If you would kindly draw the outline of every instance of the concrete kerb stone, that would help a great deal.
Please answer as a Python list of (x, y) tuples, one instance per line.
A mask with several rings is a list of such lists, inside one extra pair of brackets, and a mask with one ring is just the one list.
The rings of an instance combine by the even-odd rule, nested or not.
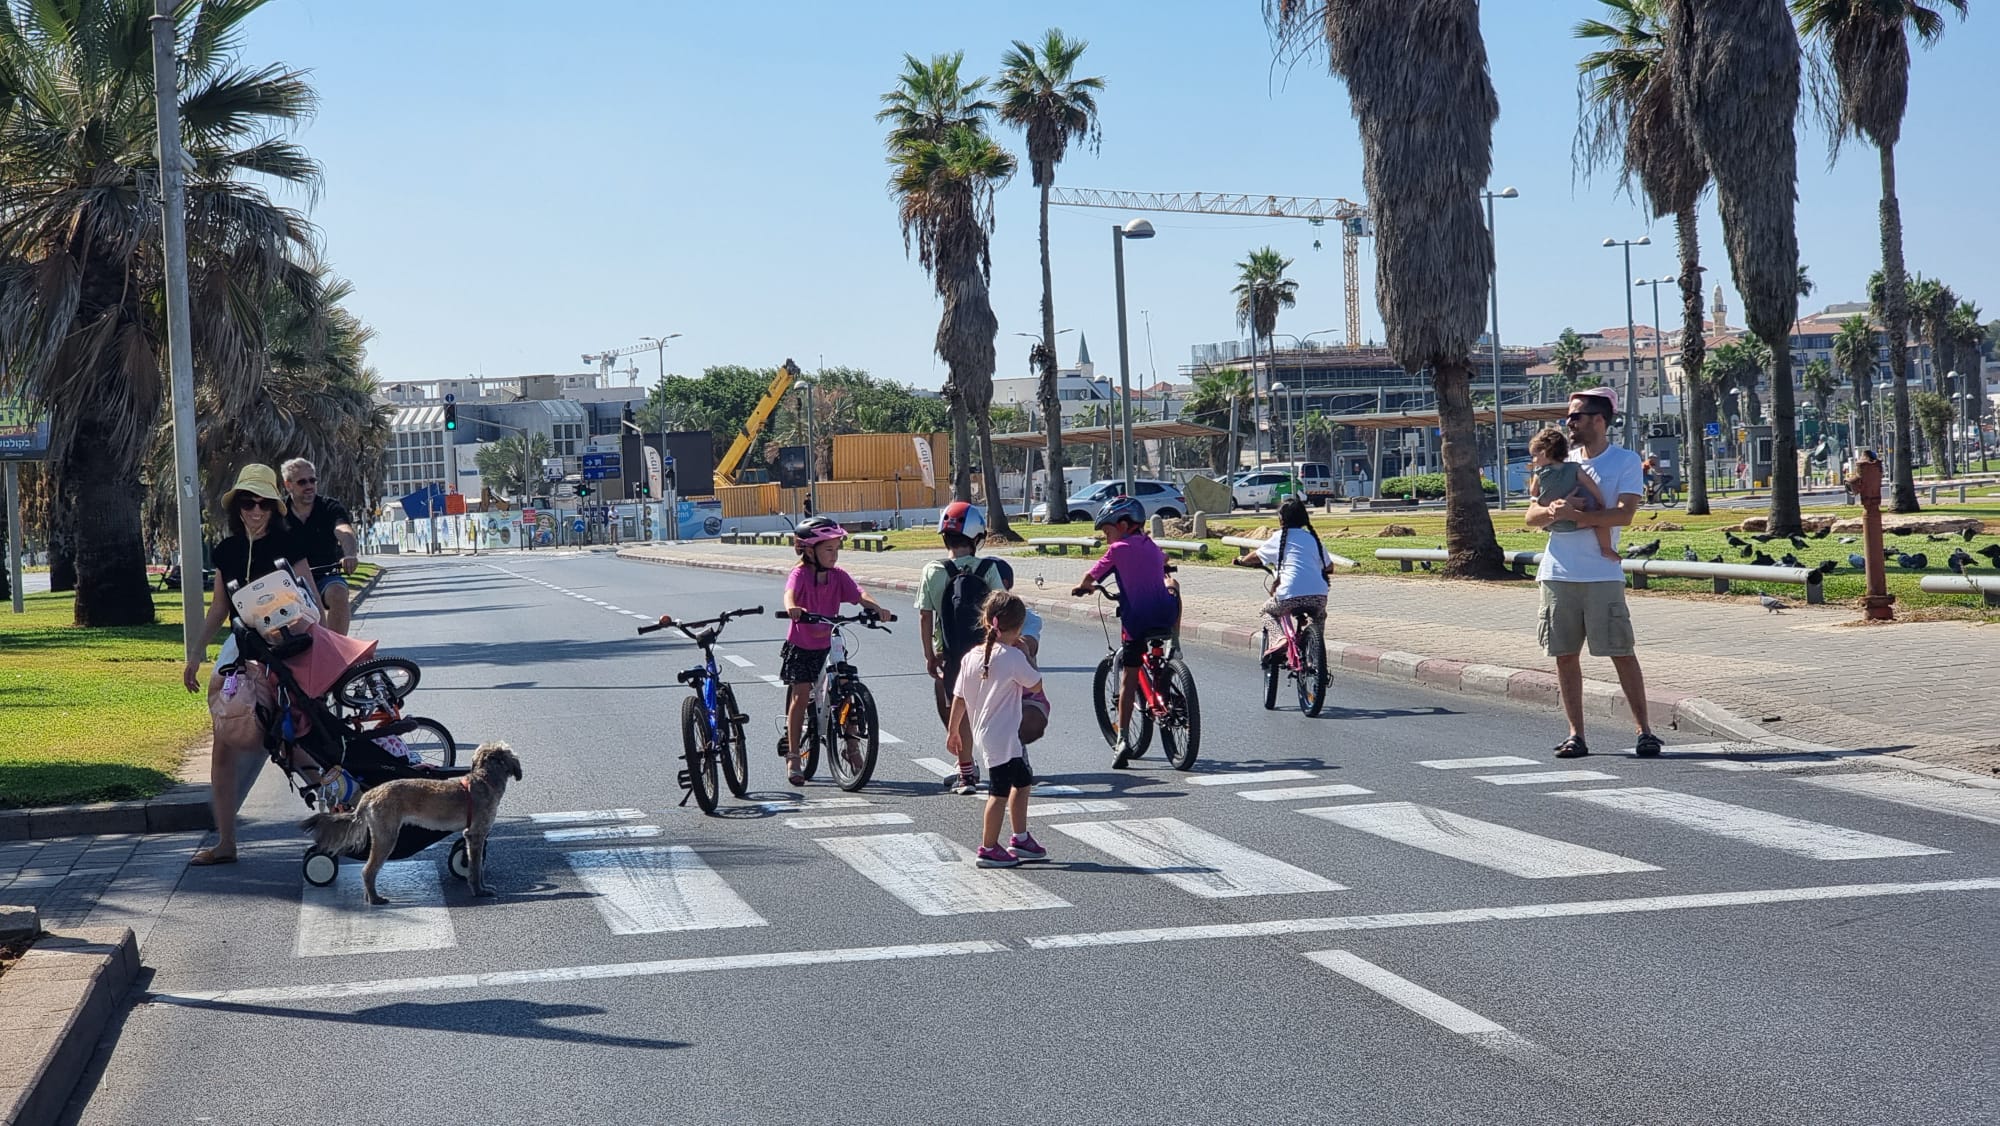
[(0, 1050), (0, 1126), (24, 1126), (55, 1121), (71, 1096), (120, 1001), (135, 980), (140, 966), (134, 932), (123, 927), (65, 929), (45, 934), (0, 981), (0, 1013), (5, 1015), (6, 1047)]
[(30, 906), (8, 906), (0, 905), (0, 939), (16, 939), (37, 934), (41, 930), (37, 908)]
[[(1327, 639), (1328, 667), (1459, 691), (1506, 698), (1518, 703), (1558, 712), (1561, 702), (1554, 672), (1467, 662)], [(1774, 736), (1711, 700), (1680, 691), (1649, 689), (1646, 699), (1650, 726), (1744, 741), (1768, 743)], [(1204, 621), (1183, 629), (1184, 638), (1224, 647), (1255, 650), (1260, 642), (1257, 629)], [(723, 560), (703, 560), (619, 551), (619, 557), (650, 563), (755, 573), (785, 574), (790, 568)], [(1625, 718), (1628, 712), (1622, 689), (1614, 683), (1585, 679), (1585, 715), (1601, 718)], [(1092, 604), (1023, 596), (1025, 602), (1045, 616), (1078, 621), (1095, 621), (1098, 611)], [(914, 592), (918, 584), (905, 580), (872, 580), (870, 585)]]

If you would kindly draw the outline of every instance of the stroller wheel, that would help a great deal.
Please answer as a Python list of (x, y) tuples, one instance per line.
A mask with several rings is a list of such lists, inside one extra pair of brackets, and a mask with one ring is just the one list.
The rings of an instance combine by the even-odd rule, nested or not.
[(470, 863), (467, 845), (462, 836), (453, 842), (448, 857), (448, 866), (452, 875), (460, 879), (470, 879)]
[(338, 859), (333, 855), (315, 850), (308, 850), (304, 856), (302, 866), (304, 879), (313, 886), (322, 887), (331, 885), (336, 879), (338, 868)]

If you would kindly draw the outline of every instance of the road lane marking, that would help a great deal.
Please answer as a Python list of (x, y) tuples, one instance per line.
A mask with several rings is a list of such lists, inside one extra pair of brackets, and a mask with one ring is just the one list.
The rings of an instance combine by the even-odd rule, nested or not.
[(1267, 802), (1369, 795), (1374, 791), (1358, 786), (1349, 784), (1325, 784), (1325, 785), (1237, 791), (1237, 796), (1250, 801)]
[(302, 886), (294, 952), (295, 958), (382, 953), (451, 948), (457, 941), (434, 860), (426, 855), (386, 863), (377, 876), (377, 891), (391, 902), (387, 905), (370, 905), (363, 902), (362, 863), (343, 859), (334, 883), (325, 887)]
[(1475, 779), (1495, 785), (1518, 785), (1547, 784), (1617, 779), (1616, 775), (1590, 770), (1557, 770), (1503, 775), (1475, 775)]
[(885, 731), (878, 731), (878, 742), (882, 745), (900, 745), (904, 743), (902, 739)]
[(564, 856), (586, 888), (596, 896), (593, 901), (611, 931), (620, 935), (761, 926), (769, 924), (743, 900), (687, 845), (568, 851)]
[(746, 658), (733, 654), (723, 654), (724, 658), (737, 667), (742, 668), (750, 668), (754, 667), (754, 663)]
[(1482, 1046), (1508, 1056), (1540, 1053), (1539, 1046), (1490, 1019), (1345, 950), (1306, 951), (1306, 958), (1453, 1033), (1470, 1039)]
[(1346, 890), (1343, 885), (1245, 847), (1174, 818), (1052, 824), (1048, 827), (1205, 899), (1277, 894), (1295, 894)]
[(548, 830), (543, 833), (545, 840), (554, 843), (577, 841), (651, 838), (660, 836), (663, 830), (657, 825), (611, 825), (607, 826), (590, 826)]
[[(1086, 799), (1077, 801), (1030, 802), (1029, 815), (1031, 819), (1073, 815), (1128, 811), (1129, 807), (1123, 802), (1106, 799)], [(1035, 793), (1043, 792), (1038, 788)]]
[(526, 985), (723, 971), (919, 959), (1006, 952), (1011, 948), (995, 940), (973, 940), (912, 945), (793, 951), (479, 973), (355, 981), (312, 985), (145, 994), (142, 1001), (196, 1007), (341, 1000), (352, 997), (474, 989), (495, 989)]
[(957, 765), (938, 758), (928, 757), (911, 759), (913, 763), (923, 769), (941, 778), (955, 777), (959, 772)]
[(1493, 768), (1514, 766), (1539, 765), (1538, 760), (1517, 756), (1488, 756), (1484, 757), (1457, 758), (1419, 761), (1416, 765), (1439, 770)]
[(818, 838), (817, 843), (918, 913), (929, 916), (1069, 907), (1068, 901), (1043, 890), (1014, 871), (976, 869), (973, 851), (936, 833), (918, 833)]
[(575, 824), (599, 821), (632, 820), (642, 819), (645, 815), (640, 809), (621, 808), (605, 810), (547, 812), (531, 814), (529, 819), (538, 824)]
[(1039, 795), (1074, 795), (1084, 793), (1083, 788), (1074, 785), (1060, 784), (1048, 784), (1038, 781), (1032, 787), (1032, 793)]
[(795, 817), (786, 819), (786, 826), (795, 829), (825, 829), (859, 827), (874, 825), (891, 825), (912, 824), (912, 818), (905, 814), (896, 812)]
[(1308, 780), (1314, 779), (1319, 776), (1309, 771), (1294, 769), (1280, 769), (1252, 772), (1201, 774), (1190, 774), (1184, 780), (1193, 785), (1209, 786)]
[(1027, 937), (1027, 947), (1038, 950), (1232, 938), (1256, 938), (1290, 934), (1358, 931), (1657, 912), (1718, 907), (1743, 906), (1941, 893), (2000, 890), (2000, 876), (1943, 881), (1861, 884), (1644, 897), (1368, 915), (1301, 918)]
[(1810, 776), (1801, 779), (1814, 785), (1994, 824), (2000, 824), (2000, 790), (1972, 787), (1896, 771), (1883, 771), (1865, 774)]
[(786, 687), (777, 675), (770, 674), (760, 674), (759, 679), (768, 684), (782, 689)]
[(1557, 792), (1553, 794), (1659, 820), (1753, 845), (1818, 860), (1872, 859), (1945, 853), (1942, 849), (1652, 787)]
[(1416, 848), (1529, 879), (1560, 878), (1660, 870), (1651, 864), (1410, 802), (1380, 802), (1297, 810), (1300, 814), (1325, 820)]
[(794, 812), (813, 809), (847, 807), (863, 807), (874, 804), (867, 799), (850, 795), (832, 796), (749, 803), (750, 807), (769, 813)]

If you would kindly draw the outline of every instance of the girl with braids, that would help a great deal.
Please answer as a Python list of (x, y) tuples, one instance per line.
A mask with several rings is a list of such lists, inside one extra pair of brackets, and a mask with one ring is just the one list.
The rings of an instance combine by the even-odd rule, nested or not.
[[(1046, 860), (1048, 853), (1030, 834), (1027, 823), (1029, 789), (1034, 780), (1020, 736), (1023, 690), (1040, 691), (1042, 679), (1022, 649), (1022, 632), (1027, 620), (1027, 607), (1019, 597), (1003, 590), (990, 592), (980, 608), (985, 638), (980, 648), (967, 655), (959, 669), (948, 721), (948, 748), (963, 761), (975, 746), (984, 762), (990, 792), (984, 810), (982, 843), (975, 862), (981, 868), (1010, 868), (1025, 861)], [(999, 842), (1004, 811), (1015, 830), (1006, 847)]]

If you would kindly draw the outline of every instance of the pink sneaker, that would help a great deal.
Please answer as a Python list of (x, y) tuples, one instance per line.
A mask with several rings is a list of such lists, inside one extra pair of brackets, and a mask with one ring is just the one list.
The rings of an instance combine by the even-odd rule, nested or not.
[(1013, 852), (1006, 848), (981, 846), (977, 852), (976, 866), (982, 868), (1011, 868), (1019, 865), (1021, 861)]
[(1019, 862), (1045, 861), (1048, 857), (1048, 851), (1034, 839), (1031, 833), (1013, 835), (1007, 847), (1016, 857)]

